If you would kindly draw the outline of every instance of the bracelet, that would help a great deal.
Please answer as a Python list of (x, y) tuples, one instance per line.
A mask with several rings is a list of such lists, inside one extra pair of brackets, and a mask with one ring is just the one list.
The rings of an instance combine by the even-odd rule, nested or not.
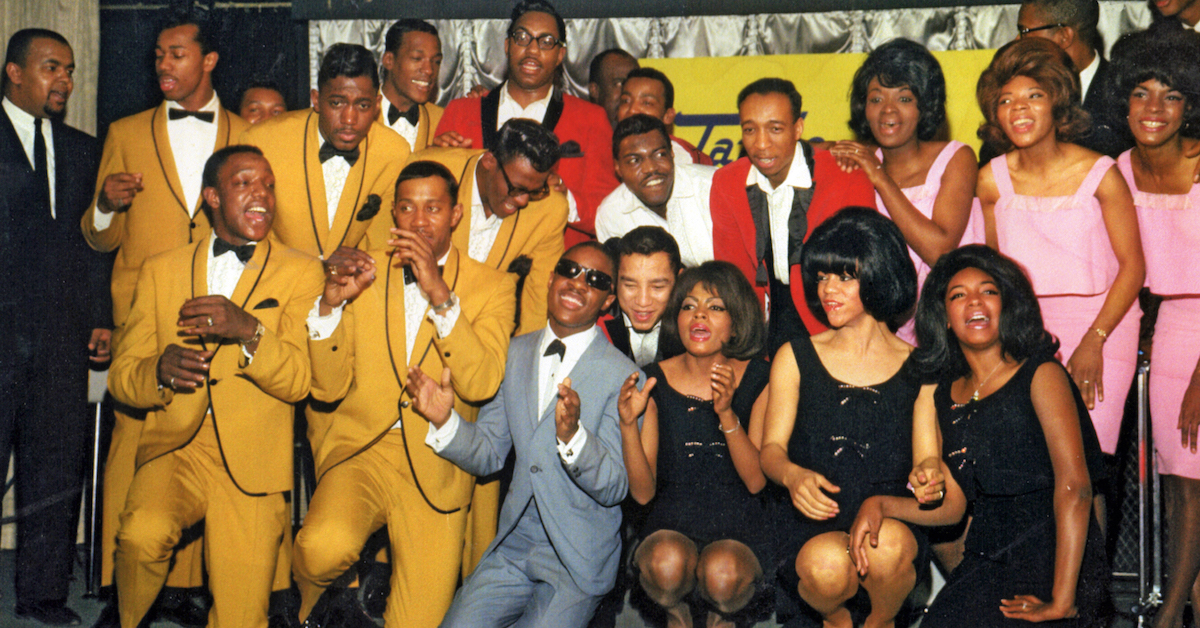
[(251, 345), (261, 340), (266, 330), (261, 321), (257, 321), (256, 329), (254, 335), (248, 340), (242, 341), (239, 343), (243, 346)]
[(736, 422), (734, 427), (728, 430), (726, 430), (720, 427), (720, 424), (718, 424), (718, 430), (725, 434), (730, 434), (738, 430), (741, 424), (737, 423)]
[(432, 307), (432, 310), (439, 315), (453, 306), (455, 301), (455, 296), (453, 292), (451, 292), (450, 295), (445, 302), (439, 304)]
[(1091, 329), (1091, 331), (1098, 335), (1101, 339), (1103, 343), (1106, 341), (1109, 333), (1098, 327), (1096, 327)]

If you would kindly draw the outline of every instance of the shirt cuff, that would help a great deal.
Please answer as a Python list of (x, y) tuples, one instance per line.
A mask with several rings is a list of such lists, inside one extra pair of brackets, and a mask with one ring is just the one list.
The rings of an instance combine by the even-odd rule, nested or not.
[(242, 368), (248, 367), (252, 362), (254, 358), (254, 355), (250, 353), (245, 345), (240, 345), (242, 357), (243, 359), (242, 364)]
[(114, 217), (114, 213), (104, 213), (97, 207), (93, 213), (93, 226), (96, 231), (103, 231), (107, 229), (111, 226)]
[(431, 422), (425, 441), (426, 445), (432, 448), (435, 453), (440, 453), (454, 438), (457, 432), (461, 419), (456, 410), (452, 409), (448, 421), (440, 428), (436, 428)]
[(560, 457), (564, 464), (570, 465), (574, 464), (578, 457), (587, 440), (587, 431), (580, 426), (570, 441), (564, 444), (560, 440), (556, 439), (556, 443)]
[(452, 331), (459, 317), (461, 310), (459, 299), (454, 293), (451, 293), (450, 300), (452, 305), (440, 314), (431, 308), (429, 309), (428, 316), (429, 320), (433, 323), (439, 339), (447, 337)]
[(329, 315), (320, 316), (320, 302), (322, 297), (318, 297), (306, 320), (310, 339), (315, 340), (321, 340), (330, 338), (336, 330), (340, 322), (345, 303), (333, 308)]
[(571, 190), (567, 190), (567, 198), (569, 211), (568, 218), (568, 222), (576, 222), (580, 220), (580, 216), (578, 212), (578, 205), (575, 196)]

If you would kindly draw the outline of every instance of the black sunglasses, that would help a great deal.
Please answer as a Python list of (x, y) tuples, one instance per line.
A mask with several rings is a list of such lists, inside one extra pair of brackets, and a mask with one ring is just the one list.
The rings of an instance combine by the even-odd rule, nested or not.
[(514, 198), (524, 195), (528, 195), (530, 201), (539, 201), (544, 199), (550, 195), (549, 179), (544, 183), (542, 187), (536, 190), (530, 190), (526, 188), (515, 186), (510, 180), (506, 173), (503, 163), (499, 163), (499, 169), (508, 189), (507, 196)]
[(582, 273), (586, 272), (585, 279), (588, 286), (597, 290), (604, 292), (608, 292), (612, 290), (613, 280), (611, 276), (601, 271), (584, 267), (573, 260), (563, 258), (559, 260), (554, 269), (555, 274), (568, 279), (573, 279), (577, 277)]

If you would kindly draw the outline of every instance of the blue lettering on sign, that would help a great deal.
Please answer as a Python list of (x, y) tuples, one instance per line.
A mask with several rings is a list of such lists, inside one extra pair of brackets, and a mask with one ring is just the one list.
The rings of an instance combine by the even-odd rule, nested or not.
[[(735, 146), (733, 141), (728, 139), (719, 140), (714, 143), (710, 151), (705, 150), (706, 146), (714, 128), (722, 126), (740, 126), (740, 118), (738, 114), (696, 114), (692, 115), (679, 113), (675, 118), (673, 126), (682, 127), (703, 127), (704, 131), (696, 145), (698, 151), (705, 152), (713, 159), (714, 165), (723, 166), (735, 160), (737, 156), (734, 151)], [(813, 143), (824, 142), (823, 138), (815, 137), (808, 140)], [(805, 119), (807, 112), (802, 112), (801, 117)]]

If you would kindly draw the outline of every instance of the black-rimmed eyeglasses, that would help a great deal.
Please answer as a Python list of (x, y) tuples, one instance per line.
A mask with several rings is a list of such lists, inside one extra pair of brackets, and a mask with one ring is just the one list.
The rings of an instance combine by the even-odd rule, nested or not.
[(1060, 23), (1056, 23), (1037, 27), (1027, 28), (1018, 27), (1018, 35), (1022, 38), (1031, 33), (1054, 28), (1060, 28), (1066, 25)]
[(526, 47), (536, 40), (539, 49), (544, 50), (552, 50), (560, 45), (565, 45), (565, 40), (561, 40), (551, 34), (547, 33), (536, 37), (523, 28), (517, 28), (508, 34), (509, 38), (520, 47)]
[(500, 163), (499, 168), (508, 190), (507, 195), (512, 198), (515, 198), (524, 195), (528, 195), (530, 201), (538, 201), (544, 199), (549, 196), (550, 190), (548, 178), (540, 189), (532, 190), (514, 185), (506, 174), (504, 164)]

